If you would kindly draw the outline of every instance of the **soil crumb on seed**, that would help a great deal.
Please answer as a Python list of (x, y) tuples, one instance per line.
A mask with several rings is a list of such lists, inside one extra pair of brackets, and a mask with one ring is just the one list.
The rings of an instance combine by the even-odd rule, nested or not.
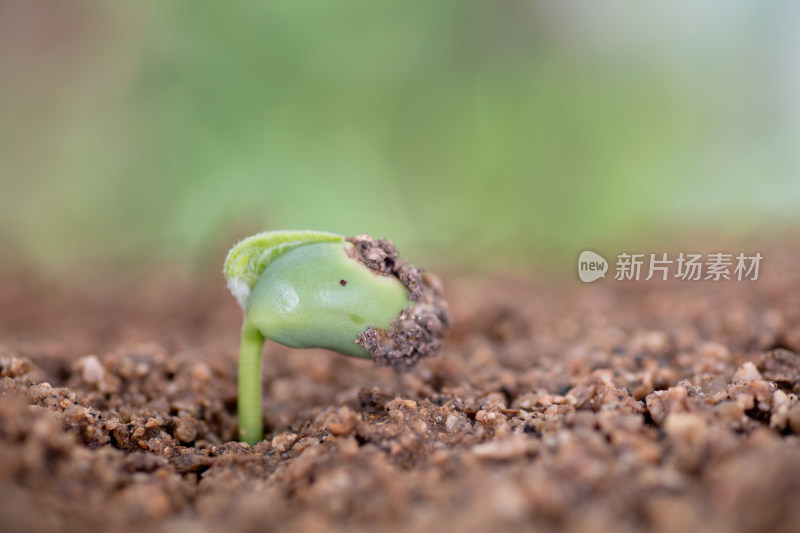
[(441, 340), (451, 320), (447, 305), (443, 297), (441, 281), (435, 276), (419, 268), (409, 265), (399, 259), (399, 255), (392, 241), (385, 239), (374, 240), (367, 233), (347, 239), (354, 245), (355, 257), (378, 274), (397, 277), (409, 291), (409, 298), (415, 305), (402, 311), (386, 330), (370, 327), (359, 334), (356, 343), (367, 349), (378, 366), (390, 366), (397, 371), (406, 371), (415, 366), (420, 359), (434, 354), (441, 348)]

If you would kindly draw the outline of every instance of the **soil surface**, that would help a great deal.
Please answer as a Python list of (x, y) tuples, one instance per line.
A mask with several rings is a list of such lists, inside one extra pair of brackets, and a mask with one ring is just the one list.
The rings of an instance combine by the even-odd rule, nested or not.
[(70, 289), (9, 274), (0, 288), (0, 516), (3, 532), (186, 531), (577, 531), (798, 531), (800, 517), (800, 250), (765, 252), (759, 280), (710, 282), (619, 282), (609, 278), (586, 286), (576, 280), (556, 286), (512, 277), (473, 278), (442, 276), (453, 320), (440, 353), (405, 374), (320, 350), (293, 350), (268, 342), (264, 359), (265, 440), (252, 447), (236, 442), (236, 373), (240, 312), (219, 274), (189, 281), (168, 277), (127, 282), (107, 291)]

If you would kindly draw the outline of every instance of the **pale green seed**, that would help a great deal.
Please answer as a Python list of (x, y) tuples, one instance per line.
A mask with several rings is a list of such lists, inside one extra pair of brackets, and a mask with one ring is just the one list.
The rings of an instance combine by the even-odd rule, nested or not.
[(370, 327), (386, 329), (403, 309), (412, 305), (408, 298), (408, 291), (397, 278), (378, 275), (346, 252), (346, 248), (353, 248), (350, 243), (315, 243), (298, 247), (274, 259), (255, 284), (247, 304), (246, 315), (247, 323), (255, 327), (267, 338), (288, 346), (298, 348), (325, 348), (352, 356), (369, 358), (367, 350), (355, 343), (358, 334)]

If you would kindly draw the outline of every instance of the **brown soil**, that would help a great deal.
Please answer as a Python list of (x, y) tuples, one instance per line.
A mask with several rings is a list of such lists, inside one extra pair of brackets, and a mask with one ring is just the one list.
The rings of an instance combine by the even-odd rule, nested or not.
[(616, 282), (609, 279), (590, 285), (541, 286), (530, 280), (443, 278), (454, 322), (439, 354), (405, 374), (319, 350), (297, 351), (268, 342), (264, 362), (264, 414), (268, 436), (252, 448), (235, 442), (235, 376), (240, 312), (218, 276), (190, 283), (168, 278), (126, 284), (115, 291), (88, 292), (49, 286), (20, 277), (0, 288), (0, 515), (3, 531), (353, 531), (507, 531), (791, 531), (800, 529), (800, 281), (800, 251), (767, 253), (757, 282)]

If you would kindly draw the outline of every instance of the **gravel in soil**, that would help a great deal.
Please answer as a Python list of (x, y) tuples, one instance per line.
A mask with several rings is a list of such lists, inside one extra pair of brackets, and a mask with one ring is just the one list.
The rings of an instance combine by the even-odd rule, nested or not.
[(0, 288), (0, 512), (4, 531), (316, 531), (519, 530), (564, 531), (797, 531), (800, 527), (800, 281), (797, 253), (769, 253), (758, 282), (605, 282), (543, 286), (522, 278), (443, 278), (454, 322), (439, 354), (405, 374), (319, 350), (296, 351), (269, 342), (264, 359), (264, 414), (267, 437), (252, 447), (235, 442), (236, 360), (239, 315), (221, 280), (188, 283), (161, 279), (130, 287), (121, 303), (115, 294), (87, 295), (23, 282)]

